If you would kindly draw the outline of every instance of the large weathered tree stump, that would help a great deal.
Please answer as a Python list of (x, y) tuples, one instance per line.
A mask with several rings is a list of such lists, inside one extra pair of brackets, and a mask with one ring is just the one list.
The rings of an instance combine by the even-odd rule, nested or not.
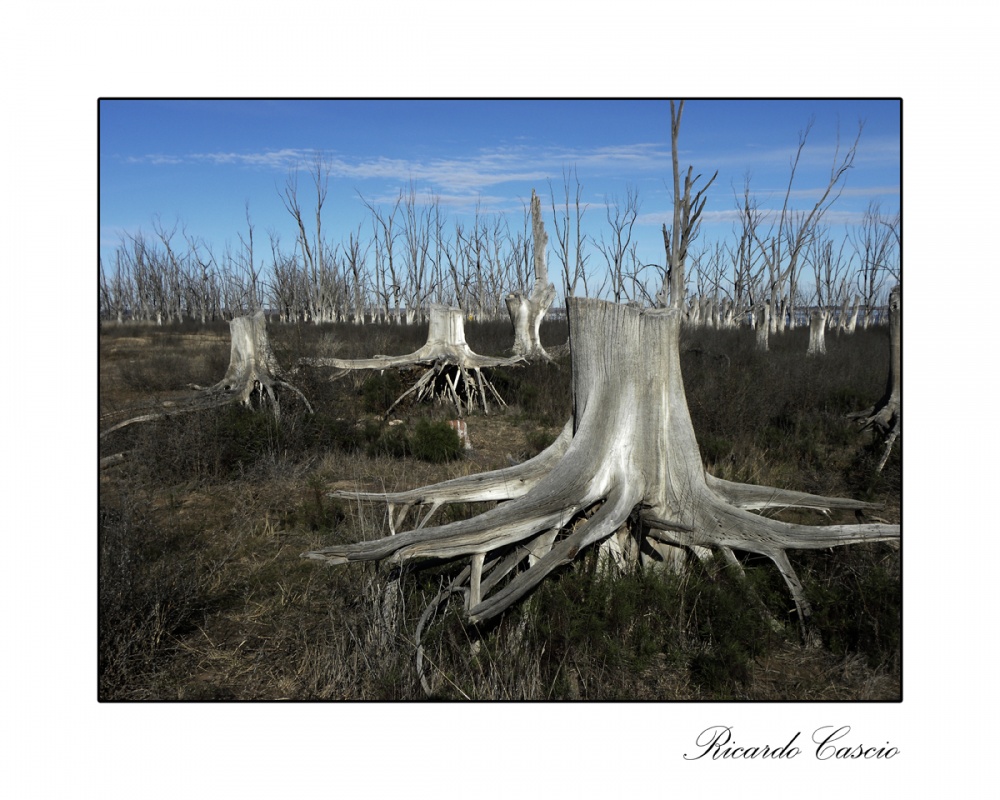
[[(869, 509), (869, 503), (725, 481), (705, 473), (687, 406), (680, 369), (679, 345), (680, 309), (640, 309), (587, 299), (569, 300), (570, 335), (572, 346), (574, 413), (559, 439), (539, 456), (519, 466), (396, 494), (335, 493), (340, 497), (385, 501), (394, 509), (392, 529), (399, 528), (413, 505), (430, 506), (415, 529), (368, 542), (340, 544), (302, 554), (329, 564), (378, 560), (398, 565), (415, 559), (470, 559), (444, 594), (463, 593), (468, 620), (478, 622), (496, 617), (535, 588), (552, 571), (572, 561), (583, 549), (612, 537), (654, 553), (662, 546), (689, 548), (699, 555), (716, 548), (734, 562), (734, 549), (766, 556), (776, 564), (792, 594), (804, 632), (811, 609), (786, 553), (793, 549), (820, 549), (845, 544), (899, 539), (899, 526), (880, 524), (814, 526), (781, 522), (752, 512), (771, 508)], [(430, 517), (442, 503), (509, 499), (475, 518), (429, 527)]]
[(883, 453), (877, 468), (881, 472), (901, 431), (901, 288), (898, 284), (891, 291), (889, 297), (889, 322), (890, 356), (889, 370), (886, 388), (884, 394), (876, 404), (867, 410), (848, 415), (860, 422), (862, 430), (869, 429), (884, 440)]
[(230, 363), (222, 380), (212, 386), (198, 389), (197, 393), (185, 398), (164, 402), (159, 408), (117, 423), (104, 431), (101, 437), (134, 423), (236, 403), (255, 409), (268, 408), (277, 416), (281, 415), (277, 388), (284, 388), (293, 392), (301, 399), (310, 413), (314, 410), (300, 390), (283, 379), (281, 369), (275, 357), (268, 338), (264, 313), (260, 311), (251, 317), (237, 317), (230, 321), (231, 344)]
[(500, 406), (507, 406), (504, 400), (483, 372), (485, 368), (516, 364), (524, 360), (520, 355), (508, 358), (484, 356), (473, 352), (466, 342), (462, 309), (432, 303), (428, 306), (429, 316), (428, 341), (418, 350), (409, 354), (397, 356), (378, 355), (367, 359), (309, 358), (300, 360), (299, 365), (318, 367), (332, 367), (342, 370), (372, 369), (381, 371), (390, 368), (423, 367), (423, 371), (413, 386), (401, 395), (386, 412), (386, 417), (404, 399), (413, 394), (416, 402), (443, 398), (453, 403), (459, 415), (480, 406), (488, 413), (491, 398)]

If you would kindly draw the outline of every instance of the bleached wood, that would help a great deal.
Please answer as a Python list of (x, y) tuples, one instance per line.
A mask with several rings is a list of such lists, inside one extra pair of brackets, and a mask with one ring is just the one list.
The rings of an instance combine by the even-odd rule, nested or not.
[(260, 311), (251, 317), (237, 317), (230, 321), (231, 346), (230, 363), (222, 380), (210, 387), (199, 390), (192, 396), (163, 403), (159, 409), (130, 418), (113, 425), (100, 433), (102, 438), (115, 431), (135, 423), (149, 421), (179, 414), (200, 411), (233, 403), (240, 403), (251, 408), (269, 407), (276, 417), (280, 415), (280, 409), (277, 388), (289, 389), (300, 398), (310, 413), (314, 411), (301, 391), (282, 377), (282, 372), (268, 340), (264, 312)]
[(828, 314), (826, 310), (815, 310), (811, 313), (810, 322), (809, 342), (807, 350), (807, 355), (813, 356), (826, 355), (825, 333)]
[(848, 416), (859, 421), (863, 429), (872, 429), (876, 434), (884, 438), (884, 451), (877, 468), (879, 473), (888, 459), (892, 446), (901, 432), (901, 339), (902, 331), (901, 308), (901, 288), (898, 284), (891, 291), (889, 297), (889, 321), (890, 355), (889, 372), (885, 391), (881, 399), (869, 409)]
[(386, 412), (387, 417), (402, 400), (415, 393), (417, 401), (443, 397), (453, 403), (459, 415), (480, 405), (487, 414), (489, 410), (487, 392), (502, 405), (507, 405), (488, 379), (481, 373), (484, 368), (515, 365), (525, 360), (522, 356), (504, 357), (483, 356), (472, 351), (465, 338), (464, 315), (461, 309), (440, 304), (428, 304), (429, 326), (427, 342), (418, 350), (406, 355), (394, 356), (378, 355), (368, 359), (303, 358), (298, 362), (299, 366), (332, 367), (342, 370), (349, 370), (421, 367), (425, 370), (411, 388), (398, 397)]
[(533, 259), (535, 278), (531, 293), (527, 295), (517, 290), (506, 297), (506, 306), (514, 328), (515, 340), (513, 350), (515, 354), (529, 360), (553, 360), (540, 343), (540, 325), (545, 314), (556, 296), (555, 285), (549, 282), (547, 266), (547, 247), (548, 239), (542, 218), (539, 199), (533, 189), (530, 207), (533, 236)]
[[(355, 544), (340, 544), (302, 554), (307, 558), (338, 564), (359, 560), (384, 560), (394, 564), (422, 558), (448, 559), (486, 552), (486, 564), (499, 557), (511, 576), (504, 584), (481, 582), (481, 602), (466, 607), (468, 618), (476, 623), (497, 616), (533, 589), (547, 574), (576, 557), (579, 552), (630, 525), (630, 535), (654, 544), (688, 548), (702, 558), (709, 549), (727, 548), (768, 556), (780, 570), (798, 609), (804, 632), (810, 609), (785, 553), (790, 549), (820, 549), (842, 544), (899, 539), (899, 526), (880, 524), (813, 526), (780, 522), (754, 514), (748, 509), (793, 506), (816, 508), (871, 508), (866, 503), (722, 481), (706, 475), (692, 427), (680, 372), (679, 341), (680, 309), (641, 310), (588, 299), (571, 299), (569, 308), (573, 364), (574, 415), (570, 422), (571, 437), (522, 467), (529, 479), (519, 486), (504, 479), (505, 470), (489, 474), (479, 483), (467, 478), (392, 496), (413, 503), (459, 502), (493, 498), (506, 492), (510, 500), (474, 518), (400, 533), (387, 538)], [(386, 495), (352, 495), (357, 498), (386, 499)]]

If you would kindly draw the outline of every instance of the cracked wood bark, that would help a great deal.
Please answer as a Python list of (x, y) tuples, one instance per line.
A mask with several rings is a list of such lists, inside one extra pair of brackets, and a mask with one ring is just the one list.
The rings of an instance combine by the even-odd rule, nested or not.
[(240, 403), (250, 408), (270, 407), (276, 417), (280, 415), (280, 406), (277, 391), (278, 387), (289, 389), (301, 399), (310, 413), (314, 410), (300, 390), (282, 378), (282, 371), (275, 357), (268, 338), (264, 313), (260, 311), (251, 317), (237, 317), (230, 321), (231, 345), (230, 363), (222, 380), (190, 397), (162, 403), (163, 409), (137, 416), (118, 423), (101, 433), (101, 438), (130, 424), (158, 419), (177, 414), (204, 410), (232, 403)]
[[(899, 539), (899, 526), (880, 524), (813, 526), (780, 522), (754, 514), (752, 510), (789, 507), (866, 509), (876, 507), (868, 503), (724, 481), (708, 475), (703, 468), (684, 393), (679, 356), (680, 309), (641, 310), (596, 300), (569, 298), (573, 369), (574, 414), (557, 443), (528, 463), (513, 468), (397, 494), (339, 494), (364, 499), (382, 499), (408, 509), (416, 503), (431, 505), (431, 512), (412, 530), (373, 541), (338, 545), (304, 553), (303, 557), (333, 564), (377, 560), (398, 564), (415, 559), (480, 559), (478, 586), (473, 586), (473, 567), (465, 567), (446, 592), (463, 592), (468, 620), (477, 623), (497, 616), (535, 588), (552, 571), (574, 559), (581, 550), (619, 532), (628, 522), (635, 538), (696, 550), (719, 548), (728, 557), (733, 549), (768, 556), (782, 573), (798, 610), (803, 632), (811, 609), (787, 556), (788, 549), (819, 549), (851, 543)], [(474, 518), (428, 527), (426, 521), (440, 503), (492, 499), (513, 498)]]
[(848, 416), (859, 421), (863, 430), (870, 428), (877, 434), (886, 438), (882, 456), (877, 468), (878, 473), (882, 470), (889, 457), (893, 444), (901, 432), (901, 289), (898, 284), (890, 292), (888, 305), (889, 315), (890, 357), (888, 380), (885, 392), (880, 400), (873, 406), (866, 410)]
[(431, 304), (427, 307), (429, 315), (428, 341), (418, 350), (406, 355), (394, 356), (379, 355), (366, 359), (308, 358), (299, 360), (299, 366), (330, 367), (346, 370), (421, 367), (425, 369), (413, 386), (401, 395), (386, 412), (386, 417), (405, 398), (414, 393), (417, 402), (427, 399), (448, 399), (454, 404), (459, 415), (480, 405), (487, 414), (491, 398), (500, 406), (507, 405), (492, 383), (481, 373), (484, 368), (511, 365), (524, 361), (523, 357), (516, 355), (510, 358), (485, 356), (473, 352), (467, 343), (464, 330), (464, 315), (461, 309), (438, 304)]
[(540, 343), (540, 325), (545, 314), (556, 296), (555, 286), (548, 279), (546, 248), (548, 241), (541, 214), (540, 201), (533, 189), (530, 207), (532, 223), (535, 281), (530, 296), (517, 290), (506, 297), (506, 306), (514, 328), (515, 340), (513, 352), (527, 360), (553, 360)]

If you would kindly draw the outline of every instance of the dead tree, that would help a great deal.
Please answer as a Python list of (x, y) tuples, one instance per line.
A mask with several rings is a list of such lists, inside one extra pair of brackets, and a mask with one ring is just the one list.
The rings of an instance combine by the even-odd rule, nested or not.
[(160, 408), (119, 422), (101, 433), (101, 439), (114, 431), (138, 422), (148, 421), (187, 412), (200, 411), (233, 403), (239, 403), (254, 409), (269, 408), (277, 418), (281, 414), (277, 388), (289, 389), (301, 399), (310, 413), (314, 410), (300, 390), (283, 379), (282, 372), (271, 348), (267, 333), (264, 312), (259, 310), (253, 317), (237, 317), (230, 321), (231, 341), (230, 364), (222, 380), (208, 388), (194, 387), (198, 393), (186, 398), (164, 402)]
[[(788, 550), (825, 548), (845, 544), (899, 539), (899, 526), (876, 523), (821, 526), (785, 523), (752, 512), (774, 508), (867, 509), (876, 507), (863, 502), (730, 482), (705, 473), (688, 410), (680, 369), (681, 309), (641, 309), (585, 298), (569, 298), (568, 309), (572, 345), (574, 414), (557, 442), (537, 457), (511, 469), (461, 478), (427, 488), (395, 494), (335, 493), (339, 497), (384, 501), (399, 509), (392, 528), (400, 527), (412, 505), (430, 506), (415, 529), (372, 541), (337, 545), (305, 553), (304, 557), (335, 565), (356, 561), (383, 561), (394, 565), (421, 559), (470, 559), (468, 564), (432, 604), (435, 608), (452, 593), (464, 595), (466, 616), (473, 624), (495, 618), (534, 589), (550, 573), (573, 560), (584, 549), (614, 536), (621, 552), (657, 553), (660, 545), (689, 548), (702, 557), (713, 547), (735, 563), (734, 549), (769, 557), (781, 572), (794, 600), (804, 635), (811, 608), (787, 555)], [(440, 504), (510, 499), (477, 517), (437, 526), (426, 525)]]
[(377, 355), (368, 359), (307, 358), (299, 361), (300, 366), (329, 367), (344, 370), (403, 368), (416, 367), (424, 369), (414, 385), (400, 396), (386, 412), (386, 417), (404, 399), (413, 394), (416, 402), (435, 399), (446, 399), (453, 403), (459, 415), (480, 406), (488, 414), (490, 397), (501, 407), (508, 405), (482, 371), (486, 368), (516, 364), (524, 360), (520, 355), (509, 358), (485, 356), (473, 352), (466, 342), (464, 328), (464, 315), (461, 309), (437, 304), (428, 304), (429, 326), (427, 343), (415, 352), (398, 356)]
[(717, 171), (692, 198), (691, 191), (697, 181), (701, 178), (700, 174), (692, 178), (693, 167), (689, 166), (685, 177), (683, 197), (680, 188), (678, 137), (684, 106), (684, 100), (676, 106), (671, 100), (671, 130), (673, 185), (673, 223), (670, 229), (664, 224), (662, 230), (666, 254), (666, 271), (661, 291), (656, 299), (662, 307), (683, 308), (686, 292), (686, 260), (689, 247), (697, 237), (700, 227), (699, 218), (708, 199), (703, 196), (718, 175)]
[(883, 469), (895, 441), (901, 432), (901, 290), (898, 284), (891, 290), (889, 297), (889, 319), (890, 357), (889, 372), (886, 389), (881, 399), (873, 407), (849, 416), (861, 422), (862, 429), (872, 429), (876, 435), (884, 438), (883, 453), (877, 468), (878, 473)]
[(828, 313), (825, 309), (815, 309), (811, 312), (810, 321), (809, 343), (807, 350), (807, 355), (811, 356), (826, 355), (825, 335)]
[(570, 260), (570, 205), (569, 176), (564, 169), (564, 181), (565, 203), (563, 212), (557, 215), (555, 206), (554, 193), (550, 184), (550, 195), (552, 202), (553, 223), (558, 243), (556, 252), (562, 266), (564, 297), (575, 296), (578, 282), (583, 281), (584, 295), (588, 295), (586, 264), (589, 256), (584, 255), (584, 244), (586, 237), (581, 230), (581, 225), (586, 206), (581, 205), (582, 188), (574, 166), (573, 175), (576, 181), (575, 200), (576, 243), (574, 260)]
[[(801, 256), (805, 253), (805, 248), (814, 237), (823, 218), (842, 193), (847, 173), (853, 166), (864, 123), (859, 123), (857, 136), (841, 159), (839, 132), (829, 179), (819, 199), (810, 211), (795, 212), (790, 206), (796, 172), (813, 123), (811, 118), (804, 131), (800, 133), (798, 146), (791, 163), (790, 175), (775, 233), (773, 226), (765, 242), (753, 228), (752, 233), (767, 268), (770, 294), (771, 332), (782, 332), (790, 325), (794, 326), (795, 314), (794, 304)], [(781, 305), (783, 299), (788, 300), (783, 309)], [(781, 293), (788, 291), (784, 298)]]
[(555, 286), (548, 281), (547, 252), (548, 237), (544, 229), (539, 199), (533, 189), (530, 208), (533, 237), (533, 258), (535, 274), (535, 280), (530, 296), (517, 290), (506, 297), (506, 304), (514, 329), (515, 339), (513, 353), (528, 360), (552, 360), (541, 344), (539, 331), (542, 319), (555, 298), (556, 293)]

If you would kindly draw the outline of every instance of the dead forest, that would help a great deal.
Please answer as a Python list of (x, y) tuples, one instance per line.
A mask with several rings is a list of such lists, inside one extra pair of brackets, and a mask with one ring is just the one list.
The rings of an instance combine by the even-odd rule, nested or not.
[(283, 187), (283, 200), (300, 233), (294, 245), (258, 242), (248, 213), (242, 248), (219, 255), (182, 229), (130, 236), (99, 270), (99, 566), (98, 697), (103, 700), (900, 700), (902, 687), (901, 500), (902, 495), (900, 222), (874, 205), (842, 243), (823, 225), (859, 143), (835, 154), (829, 184), (813, 209), (794, 213), (787, 195), (780, 215), (765, 217), (746, 186), (738, 226), (729, 244), (699, 242), (699, 218), (714, 177), (679, 168), (677, 141), (683, 107), (672, 104), (674, 213), (663, 226), (664, 264), (640, 265), (624, 234), (635, 219), (631, 198), (607, 212), (612, 236), (588, 242), (580, 234), (580, 183), (565, 174), (563, 191), (533, 196), (519, 221), (484, 214), (467, 227), (447, 221), (437, 203), (420, 203), (411, 185), (390, 209), (368, 204), (369, 222), (335, 245), (320, 225), (329, 182), (321, 162)]

